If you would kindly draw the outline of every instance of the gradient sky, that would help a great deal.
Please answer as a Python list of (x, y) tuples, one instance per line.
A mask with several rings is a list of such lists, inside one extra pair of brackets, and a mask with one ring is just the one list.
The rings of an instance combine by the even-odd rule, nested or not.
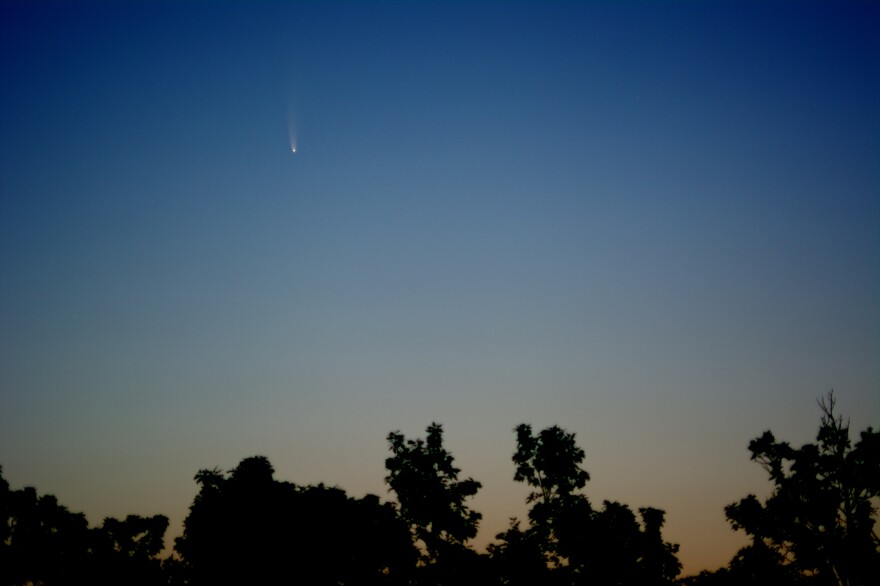
[[(855, 430), (880, 423), (880, 9), (876, 2), (380, 3), (50, 3), (1, 1), (0, 12), (0, 464), (13, 489), (32, 484), (98, 524), (105, 516), (167, 514), (170, 544), (197, 489), (192, 477), (199, 468), (231, 468), (247, 455), (268, 455), (280, 480), (338, 485), (354, 496), (383, 494), (388, 431), (419, 437), (433, 420), (442, 423), (458, 466), (485, 485), (472, 505), (484, 514), (478, 547), (525, 513), (525, 488), (513, 482), (514, 426), (521, 422), (573, 430), (586, 453), (587, 493), (596, 506), (604, 499), (667, 510), (666, 538), (679, 544), (686, 573), (724, 565), (746, 540), (725, 522), (723, 506), (753, 492), (765, 497), (771, 487), (745, 447), (767, 428), (796, 445), (813, 440), (821, 416), (815, 400), (833, 387)], [(289, 152), (289, 119), (295, 127), (298, 153)]]

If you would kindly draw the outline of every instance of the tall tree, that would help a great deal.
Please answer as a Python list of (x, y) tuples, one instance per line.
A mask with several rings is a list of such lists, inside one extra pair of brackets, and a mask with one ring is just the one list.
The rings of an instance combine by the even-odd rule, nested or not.
[(463, 568), (470, 567), (469, 573), (482, 563), (467, 546), (467, 541), (476, 535), (481, 514), (470, 509), (465, 500), (475, 495), (482, 485), (471, 478), (459, 480), (460, 470), (453, 465), (454, 458), (443, 446), (443, 433), (441, 424), (433, 423), (427, 428), (427, 439), (407, 439), (399, 432), (391, 432), (387, 437), (392, 456), (386, 460), (387, 477), (386, 482), (397, 497), (400, 514), (411, 528), (414, 538), (422, 543), (424, 550), (422, 565), (426, 569), (422, 575), (434, 576), (424, 582), (445, 582), (464, 572)]
[[(530, 425), (522, 424), (516, 427), (517, 449), (512, 458), (516, 467), (514, 479), (535, 488), (528, 496), (530, 526), (522, 531), (515, 519), (508, 531), (497, 536), (502, 541), (492, 546), (490, 552), (499, 566), (505, 584), (539, 583), (617, 585), (670, 584), (678, 574), (680, 566), (676, 556), (678, 546), (664, 542), (660, 532), (665, 518), (663, 511), (651, 508), (640, 509), (641, 523), (626, 505), (605, 501), (601, 510), (594, 510), (582, 491), (591, 476), (581, 466), (586, 453), (576, 444), (575, 435), (557, 426), (548, 427), (535, 435)], [(535, 578), (523, 582), (517, 574), (523, 568)], [(539, 555), (543, 557), (545, 569), (541, 569), (535, 562)]]
[(835, 414), (836, 401), (833, 392), (819, 400), (822, 417), (815, 444), (807, 444), (796, 450), (786, 442), (778, 442), (770, 430), (749, 443), (750, 457), (766, 470), (773, 485), (772, 495), (762, 504), (755, 495), (750, 495), (724, 509), (733, 528), (743, 530), (752, 537), (755, 546), (768, 548), (781, 564), (788, 565), (803, 576), (815, 576), (817, 583), (859, 586), (875, 583), (880, 571), (880, 538), (876, 532), (877, 516), (876, 502), (880, 494), (880, 435), (870, 427), (860, 433), (860, 439), (854, 446), (850, 438), (849, 421)]
[[(521, 544), (530, 543), (539, 545), (550, 569), (564, 569), (570, 565), (570, 557), (577, 554), (582, 547), (594, 510), (582, 490), (591, 476), (581, 466), (586, 454), (575, 442), (575, 434), (567, 432), (558, 426), (547, 427), (535, 436), (530, 425), (523, 423), (515, 428), (517, 448), (512, 458), (516, 468), (513, 480), (525, 483), (534, 489), (527, 497), (526, 503), (531, 505), (528, 515), (531, 523), (525, 535), (516, 537)], [(509, 532), (508, 538), (515, 536)]]
[[(586, 454), (575, 442), (575, 434), (567, 432), (558, 426), (549, 427), (533, 435), (531, 425), (521, 424), (515, 428), (517, 447), (512, 459), (516, 467), (514, 481), (524, 482), (535, 489), (528, 495), (526, 503), (533, 505), (529, 511), (529, 517), (536, 529), (544, 531), (548, 540), (555, 541), (560, 531), (564, 532), (575, 518), (579, 518), (581, 522), (593, 512), (586, 496), (581, 492), (590, 478), (589, 473), (581, 467)], [(553, 548), (548, 548), (551, 564), (560, 563)]]

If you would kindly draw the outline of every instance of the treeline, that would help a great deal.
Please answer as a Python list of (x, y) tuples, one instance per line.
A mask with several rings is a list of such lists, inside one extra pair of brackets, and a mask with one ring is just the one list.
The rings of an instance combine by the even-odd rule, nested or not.
[(443, 447), (443, 427), (432, 423), (425, 438), (408, 439), (396, 431), (388, 435), (387, 483), (396, 501), (383, 502), (373, 494), (356, 500), (338, 488), (319, 485), (302, 486), (275, 479), (271, 463), (262, 456), (247, 458), (231, 471), (201, 470), (194, 476), (199, 488), (172, 554), (162, 557), (168, 520), (165, 516), (110, 518), (91, 528), (82, 513), (71, 513), (51, 495), (38, 496), (32, 487), (12, 491), (0, 475), (0, 585), (126, 584), (135, 586), (224, 584), (397, 585), (591, 585), (646, 586), (678, 583), (691, 586), (764, 585), (857, 586), (874, 584), (880, 575), (880, 540), (875, 529), (880, 488), (880, 435), (869, 427), (853, 445), (848, 422), (834, 414), (834, 396), (821, 399), (822, 418), (816, 443), (795, 449), (766, 432), (748, 445), (752, 456), (768, 472), (774, 491), (763, 503), (752, 494), (724, 509), (733, 528), (748, 533), (752, 543), (738, 552), (725, 568), (681, 579), (678, 546), (663, 540), (664, 511), (647, 506), (636, 510), (612, 500), (595, 507), (583, 492), (590, 476), (582, 466), (584, 455), (573, 434), (555, 426), (536, 432), (527, 424), (517, 426), (514, 480), (531, 486), (527, 519), (514, 520), (482, 554), (471, 547), (481, 516), (467, 503), (482, 487), (476, 479), (462, 478), (451, 453)]

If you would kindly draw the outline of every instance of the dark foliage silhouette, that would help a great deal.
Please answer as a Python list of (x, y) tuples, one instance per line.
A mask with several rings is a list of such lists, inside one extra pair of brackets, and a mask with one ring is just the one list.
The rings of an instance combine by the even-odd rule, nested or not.
[(500, 584), (519, 586), (538, 584), (550, 586), (564, 583), (560, 574), (551, 572), (548, 566), (548, 545), (546, 539), (536, 527), (521, 528), (521, 521), (512, 517), (509, 529), (496, 535), (497, 542), (488, 545), (487, 550)]
[(794, 449), (786, 442), (778, 442), (770, 430), (750, 442), (751, 459), (757, 462), (766, 470), (773, 485), (773, 492), (763, 503), (753, 494), (724, 508), (733, 529), (745, 531), (752, 539), (752, 544), (740, 550), (726, 568), (687, 579), (686, 584), (705, 586), (736, 584), (756, 585), (769, 583), (782, 584), (861, 586), (876, 584), (880, 575), (880, 538), (877, 533), (877, 500), (880, 495), (880, 435), (870, 427), (860, 433), (860, 439), (854, 446), (850, 437), (849, 422), (835, 414), (836, 400), (832, 392), (818, 401), (822, 415), (816, 442)]
[(509, 584), (548, 583), (564, 583), (564, 569), (569, 566), (564, 551), (569, 540), (560, 541), (560, 531), (569, 537), (574, 533), (567, 529), (588, 524), (592, 510), (586, 497), (579, 493), (589, 479), (589, 474), (580, 466), (586, 454), (575, 443), (574, 436), (555, 426), (548, 428), (533, 437), (531, 425), (521, 424), (515, 428), (517, 447), (512, 459), (516, 467), (514, 481), (523, 482), (536, 489), (527, 496), (530, 526), (522, 530), (518, 519), (512, 519), (510, 529), (496, 536), (501, 542), (489, 546), (489, 553), (496, 562), (504, 582)]
[(678, 546), (664, 542), (661, 533), (664, 517), (663, 511), (651, 508), (640, 509), (641, 524), (627, 505), (605, 501), (601, 510), (594, 510), (582, 491), (590, 477), (581, 465), (586, 454), (575, 442), (575, 436), (556, 426), (544, 429), (536, 437), (528, 424), (516, 427), (517, 449), (512, 458), (516, 466), (515, 480), (526, 483), (536, 489), (528, 495), (530, 526), (523, 530), (514, 518), (509, 530), (496, 536), (501, 542), (491, 545), (489, 551), (505, 584), (543, 583), (548, 584), (614, 584), (627, 585), (668, 584), (673, 582), (681, 567), (676, 556)]
[(726, 514), (734, 529), (743, 529), (756, 541), (760, 540), (784, 562), (804, 576), (817, 576), (821, 584), (860, 585), (874, 584), (880, 576), (880, 539), (875, 531), (876, 511), (874, 499), (880, 497), (880, 435), (869, 427), (854, 446), (850, 439), (849, 422), (834, 413), (836, 398), (830, 393), (819, 402), (823, 414), (815, 443), (794, 450), (787, 442), (778, 442), (770, 430), (750, 443), (751, 460), (758, 462), (767, 471), (774, 486), (773, 494), (762, 504), (753, 494), (725, 508)]
[[(535, 434), (528, 424), (517, 425), (513, 480), (529, 485), (527, 520), (514, 519), (482, 555), (469, 546), (482, 516), (467, 504), (482, 486), (472, 478), (460, 479), (452, 454), (443, 447), (443, 426), (432, 422), (424, 439), (408, 439), (398, 432), (388, 434), (387, 483), (397, 502), (384, 504), (375, 494), (352, 499), (341, 489), (318, 485), (301, 486), (275, 479), (272, 464), (262, 455), (244, 459), (231, 471), (201, 470), (194, 476), (199, 488), (172, 554), (161, 559), (168, 522), (165, 516), (110, 518), (91, 528), (83, 514), (69, 511), (52, 495), (39, 495), (33, 487), (12, 491), (0, 472), (0, 586), (92, 584), (146, 586), (166, 585), (263, 584), (445, 586), (449, 585), (654, 586), (673, 584), (679, 572), (678, 546), (663, 540), (664, 511), (648, 507), (636, 509), (610, 500), (595, 508), (584, 492), (591, 475), (582, 467), (585, 455), (572, 434), (555, 425)], [(794, 449), (768, 431), (748, 444), (751, 457), (767, 471), (774, 490), (763, 502), (752, 494), (725, 508), (731, 526), (750, 535), (753, 543), (739, 551), (725, 568), (677, 580), (684, 586), (867, 586), (880, 577), (880, 538), (877, 533), (877, 506), (880, 495), (880, 435), (869, 427), (852, 443), (848, 422), (835, 413), (835, 397), (830, 393), (819, 401), (822, 416), (816, 442)]]
[(164, 535), (168, 526), (168, 519), (162, 515), (147, 517), (129, 515), (123, 520), (108, 518), (94, 531), (93, 544), (94, 562), (98, 569), (92, 583), (112, 585), (117, 584), (125, 584), (133, 586), (144, 586), (164, 583), (165, 577), (159, 556), (164, 546)]
[(386, 460), (387, 477), (386, 482), (397, 497), (400, 515), (410, 527), (414, 540), (420, 544), (423, 552), (419, 574), (421, 583), (453, 583), (466, 579), (471, 580), (482, 573), (483, 561), (474, 551), (467, 547), (467, 541), (475, 536), (481, 514), (470, 509), (464, 501), (477, 493), (482, 484), (470, 478), (459, 480), (459, 469), (453, 466), (454, 457), (443, 447), (442, 426), (433, 422), (427, 429), (427, 439), (408, 440), (398, 432), (391, 432), (387, 437), (392, 456)]
[(163, 539), (169, 520), (161, 515), (145, 518), (132, 515), (123, 520), (107, 518), (100, 527), (90, 529), (83, 513), (72, 513), (51, 495), (38, 496), (35, 488), (27, 487), (20, 490), (10, 490), (7, 482), (0, 475), (0, 513), (2, 517), (2, 542), (0, 546), (0, 585), (43, 584), (47, 585), (92, 584), (99, 585), (126, 584), (144, 586), (163, 584), (165, 579), (158, 556), (163, 547)]
[(589, 522), (592, 511), (588, 498), (580, 492), (591, 476), (580, 467), (586, 454), (575, 442), (575, 436), (556, 426), (544, 429), (537, 436), (533, 436), (531, 426), (522, 424), (516, 427), (517, 449), (512, 458), (517, 468), (513, 480), (526, 483), (537, 489), (528, 495), (527, 502), (532, 505), (528, 514), (534, 528), (543, 539), (545, 553), (552, 568), (567, 565), (568, 550), (575, 541), (579, 530)]
[(61, 584), (72, 583), (87, 578), (89, 562), (89, 527), (84, 515), (70, 512), (51, 495), (38, 496), (35, 488), (29, 487), (14, 491), (8, 490), (8, 485), (4, 480), (3, 498), (4, 528), (7, 532), (4, 548), (2, 571), (4, 583), (11, 584), (41, 583), (48, 584)]
[(411, 544), (406, 526), (399, 521), (392, 506), (380, 503), (378, 497), (370, 495), (359, 500), (347, 497), (343, 490), (322, 485), (299, 487), (291, 483), (273, 480), (274, 469), (264, 456), (244, 459), (229, 475), (216, 470), (201, 470), (195, 478), (200, 487), (184, 524), (184, 534), (176, 540), (175, 548), (182, 558), (184, 580), (189, 584), (249, 583), (357, 584), (406, 584), (408, 568), (414, 564), (416, 553)]
[(813, 578), (808, 578), (801, 575), (790, 565), (786, 565), (778, 553), (770, 548), (762, 540), (757, 540), (753, 544), (738, 551), (727, 567), (712, 571), (704, 571), (697, 575), (684, 578), (680, 581), (683, 586), (816, 586), (822, 583)]

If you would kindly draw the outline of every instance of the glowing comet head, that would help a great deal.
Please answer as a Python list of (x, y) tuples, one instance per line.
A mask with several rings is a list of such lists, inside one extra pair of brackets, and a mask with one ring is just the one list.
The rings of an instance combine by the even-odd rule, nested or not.
[(297, 150), (297, 147), (294, 145), (292, 145), (291, 148), (291, 152), (294, 154), (296, 154)]

